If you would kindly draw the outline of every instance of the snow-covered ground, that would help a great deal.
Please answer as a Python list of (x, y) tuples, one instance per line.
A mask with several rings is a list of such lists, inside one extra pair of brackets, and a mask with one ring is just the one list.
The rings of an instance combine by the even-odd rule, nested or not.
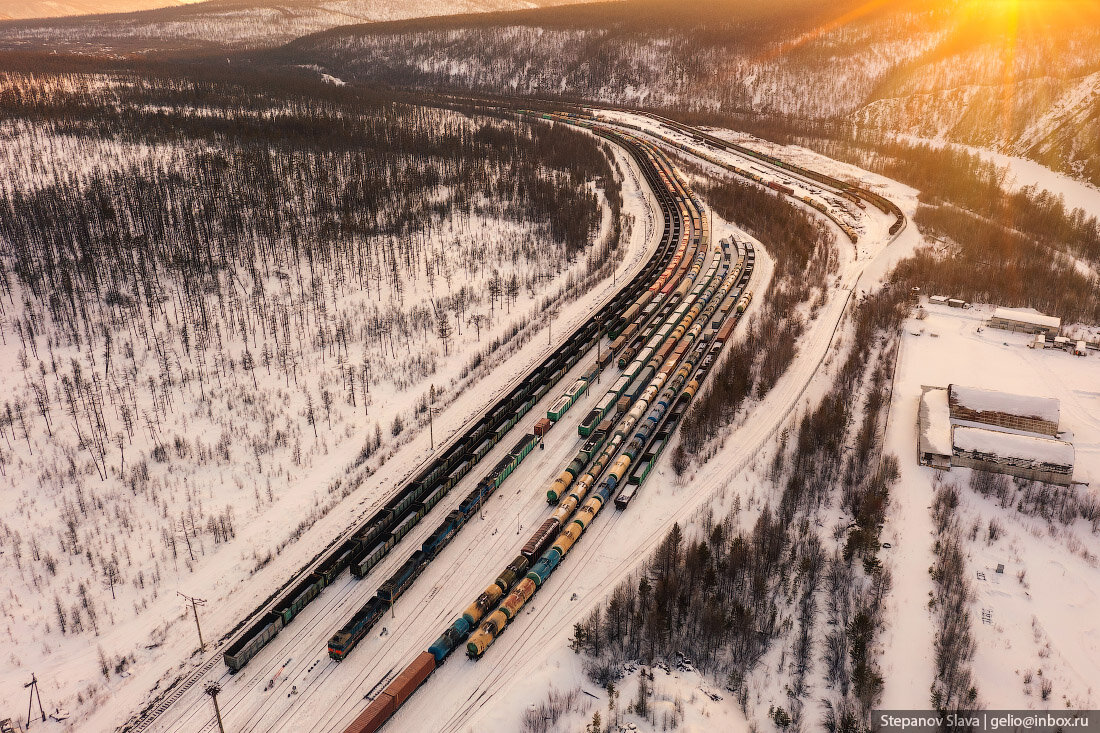
[(1096, 216), (1100, 211), (1100, 189), (1085, 181), (1051, 169), (1031, 160), (994, 151), (985, 148), (947, 142), (941, 139), (931, 139), (908, 135), (898, 135), (899, 139), (913, 143), (919, 143), (941, 147), (947, 146), (974, 154), (1006, 170), (1004, 185), (1011, 192), (1030, 186), (1063, 197), (1067, 210), (1082, 209), (1091, 216)]
[[(318, 393), (313, 400), (319, 439), (306, 424), (291, 430), (290, 445), (301, 438), (301, 464), (263, 456), (261, 471), (252, 456), (211, 469), (197, 456), (171, 455), (166, 465), (149, 460), (155, 510), (130, 495), (134, 486), (117, 477), (119, 453), (109, 449), (111, 492), (91, 491), (70, 495), (76, 479), (63, 472), (73, 439), (68, 418), (55, 409), (52, 438), (39, 415), (29, 415), (32, 391), (21, 375), (24, 351), (36, 371), (33, 349), (21, 346), (14, 318), (4, 318), (0, 330), (6, 397), (18, 397), (27, 406), (27, 438), (18, 418), (3, 429), (0, 493), (7, 508), (0, 524), (9, 551), (0, 560), (7, 591), (0, 596), (11, 658), (0, 674), (0, 712), (21, 703), (21, 684), (37, 673), (45, 705), (68, 707), (75, 713), (69, 729), (106, 730), (135, 712), (151, 688), (162, 688), (190, 665), (179, 665), (196, 648), (193, 621), (176, 590), (208, 600), (200, 611), (206, 642), (219, 639), (274, 589), (355, 521), (373, 508), (427, 457), (430, 438), (422, 423), (391, 439), (389, 427), (397, 414), (407, 422), (428, 384), (401, 367), (386, 375), (387, 387), (371, 390), (370, 404), (349, 405), (335, 380), (331, 426)], [(441, 370), (450, 386), (433, 425), (437, 448), (551, 349), (546, 316), (535, 304), (586, 268), (585, 257), (579, 257), (530, 292), (521, 288), (516, 304), (497, 307), (495, 319), (480, 329), (458, 323)], [(643, 264), (660, 229), (656, 205), (627, 156), (620, 152), (616, 158), (623, 175), (624, 213), (630, 220), (614, 272), (578, 299), (565, 299), (553, 321), (553, 335), (559, 338), (578, 325)], [(206, 396), (221, 395), (227, 415), (245, 415), (269, 439), (282, 426), (270, 416), (285, 408), (292, 424), (304, 417), (303, 397), (257, 363), (252, 372), (224, 370), (225, 387), (206, 383)], [(128, 582), (111, 588), (56, 546), (55, 530), (65, 524), (59, 517), (73, 516), (80, 541), (105, 557), (117, 556)], [(209, 413), (180, 398), (156, 415), (168, 437), (175, 431), (193, 448), (220, 440), (206, 425), (223, 417), (218, 406)], [(102, 145), (73, 158), (72, 174), (79, 180), (91, 170), (125, 167), (134, 160), (166, 153), (152, 148)], [(450, 382), (474, 354), (522, 320), (521, 338), (496, 354), (503, 365), (477, 370), (463, 384)], [(463, 250), (480, 242), (490, 247), (508, 235), (507, 226), (470, 218), (469, 225), (495, 234), (472, 238), (466, 226), (450, 232)], [(88, 381), (103, 374), (103, 354), (54, 345), (50, 347), (64, 368), (70, 355), (80, 360)], [(200, 513), (205, 506), (234, 518), (234, 536), (227, 541), (213, 542)], [(125, 454), (126, 474), (153, 449), (153, 440), (141, 422)], [(155, 526), (163, 513), (177, 525), (190, 507), (199, 515), (198, 530), (168, 538)], [(326, 361), (320, 349), (299, 362), (298, 380), (338, 366), (331, 353)], [(356, 459), (377, 421), (387, 433), (381, 450), (362, 466)], [(77, 604), (85, 632), (60, 634), (54, 597), (70, 622)], [(115, 532), (80, 523), (82, 517), (108, 506)], [(406, 281), (405, 303), (426, 302), (432, 295), (422, 278), (414, 288)], [(82, 601), (81, 582), (98, 614), (95, 637)], [(399, 344), (397, 350), (429, 356), (440, 344)], [(57, 475), (70, 492), (32, 490)], [(71, 142), (60, 137), (46, 148), (63, 160)], [(436, 279), (433, 290), (439, 298), (449, 277), (462, 269)], [(237, 355), (244, 347), (227, 334), (226, 351)], [(228, 445), (235, 451), (243, 436), (239, 424)], [(40, 356), (49, 361), (45, 339), (39, 335)], [(110, 670), (123, 657), (129, 661), (126, 669)], [(611, 230), (606, 207), (601, 232)], [(198, 388), (193, 382), (188, 396), (198, 402)], [(146, 363), (139, 342), (136, 364)], [(87, 454), (72, 453), (82, 466)], [(101, 656), (109, 668), (100, 676)]]
[[(72, 696), (86, 685), (94, 689), (91, 718), (76, 720), (77, 729), (107, 730), (137, 710), (151, 687), (163, 689), (171, 680), (202, 664), (198, 656), (180, 665), (195, 647), (193, 620), (174, 594), (167, 594), (141, 618), (104, 633), (100, 642), (109, 655), (134, 652), (135, 660), (125, 678), (111, 673), (109, 681), (95, 682), (96, 649), (82, 639), (80, 647), (70, 644), (36, 668), (43, 685), (45, 703), (55, 700), (75, 709)], [(364, 479), (357, 489), (263, 567), (254, 573), (250, 549), (222, 551), (199, 574), (180, 576), (179, 589), (209, 601), (201, 611), (206, 641), (219, 638), (275, 588), (356, 520), (381, 504), (389, 493), (429, 455), (429, 434), (422, 429), (405, 431), (410, 440), (397, 448), (382, 470)], [(463, 391), (434, 419), (434, 437), (437, 448), (536, 363), (567, 333), (580, 324), (646, 262), (660, 235), (658, 208), (628, 157), (620, 153), (618, 159), (623, 175), (624, 212), (635, 221), (625, 242), (615, 272), (580, 298), (564, 305), (553, 319), (553, 344), (544, 323), (532, 323), (533, 336), (473, 388)], [(317, 500), (316, 495), (342, 475), (358, 449), (351, 440), (346, 450), (336, 450), (305, 472), (298, 484), (302, 491), (288, 492), (278, 511), (238, 529), (239, 548), (266, 546), (291, 533), (303, 512), (309, 513)], [(360, 597), (344, 598), (351, 589), (335, 588), (320, 597), (310, 612), (321, 613), (327, 605), (343, 601), (342, 610), (331, 616), (337, 627), (377, 586)], [(416, 394), (394, 393), (370, 406), (372, 421), (384, 404), (410, 407)], [(20, 615), (30, 612), (8, 598), (9, 634), (18, 632)], [(449, 509), (439, 509), (417, 529), (425, 535)], [(289, 638), (308, 623), (308, 614), (281, 635)], [(11, 669), (10, 689), (24, 676), (22, 669)], [(450, 498), (456, 503), (462, 494), (457, 488)], [(81, 658), (74, 665), (73, 655), (82, 646)], [(225, 671), (220, 660), (215, 668), (217, 675)], [(478, 343), (467, 326), (466, 338)], [(458, 365), (466, 357), (454, 354)], [(208, 650), (205, 659), (219, 653)], [(385, 565), (377, 572), (385, 578)], [(155, 642), (157, 649), (142, 648)]]
[[(922, 385), (943, 386), (953, 383), (1056, 398), (1061, 402), (1061, 426), (1076, 451), (1075, 480), (1090, 484), (1084, 491), (1098, 492), (1100, 475), (1100, 352), (1081, 359), (1059, 350), (1028, 349), (1029, 336), (984, 327), (993, 307), (967, 310), (927, 304), (925, 320), (909, 319), (905, 324), (898, 361), (886, 448), (901, 458), (901, 480), (893, 495), (882, 539), (892, 546), (882, 554), (893, 570), (895, 582), (881, 661), (885, 682), (883, 709), (926, 708), (934, 674), (932, 618), (928, 603), (933, 587), (928, 571), (933, 562), (932, 482), (937, 470), (917, 465), (917, 409)], [(1100, 621), (1094, 610), (1100, 591), (1100, 540), (1082, 519), (1067, 528), (1017, 513), (1013, 500), (1006, 509), (968, 489), (970, 469), (953, 468), (941, 478), (959, 483), (963, 499), (961, 509), (964, 534), (977, 522), (980, 531), (968, 543), (967, 571), (977, 597), (970, 610), (977, 648), (973, 668), (981, 702), (992, 708), (1095, 708), (1100, 676)], [(1054, 681), (1051, 699), (1043, 702), (1040, 690), (1043, 678)], [(990, 521), (1001, 526), (998, 539), (988, 542)], [(982, 621), (982, 611), (990, 611), (990, 624)]]
[[(572, 632), (572, 625), (588, 614), (617, 583), (630, 576), (674, 522), (685, 523), (701, 515), (716, 497), (742, 486), (747, 494), (744, 470), (807, 400), (807, 389), (828, 354), (847, 301), (864, 267), (889, 248), (885, 220), (868, 222), (870, 233), (858, 258), (852, 247), (843, 252), (839, 281), (805, 335), (792, 368), (734, 432), (719, 455), (685, 480), (677, 481), (663, 460), (626, 513), (601, 514), (525, 612), (477, 663), (455, 654), (388, 724), (395, 730), (515, 730), (531, 702), (530, 692), (540, 685), (531, 681), (555, 665)], [(396, 620), (373, 634), (334, 671), (317, 644), (324, 632), (306, 646), (265, 653), (258, 672), (245, 671), (247, 686), (262, 688), (288, 657), (298, 676), (279, 683), (278, 705), (273, 693), (254, 694), (228, 717), (237, 730), (340, 730), (363, 706), (362, 696), (421, 652), (516, 553), (528, 530), (547, 512), (542, 496), (547, 483), (578, 446), (574, 425), (596, 399), (594, 391), (569, 413), (541, 456), (522, 465), (505, 484), (501, 495), (509, 501), (489, 501), (483, 522), (477, 523), (446, 549), (398, 604)], [(759, 248), (753, 288), (762, 292), (771, 276), (772, 264), (764, 248)], [(284, 697), (294, 686), (310, 690), (306, 704), (282, 712), (292, 699)], [(737, 230), (712, 215), (715, 241)], [(548, 675), (560, 690), (569, 681)], [(577, 673), (562, 662), (563, 676)], [(312, 684), (324, 674), (326, 686)], [(210, 720), (210, 710), (201, 706), (201, 714)]]

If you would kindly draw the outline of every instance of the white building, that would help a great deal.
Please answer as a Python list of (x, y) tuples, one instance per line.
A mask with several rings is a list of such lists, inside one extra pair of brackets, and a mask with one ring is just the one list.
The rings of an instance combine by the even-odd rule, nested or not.
[(1021, 309), (997, 308), (987, 325), (992, 328), (1029, 333), (1042, 333), (1052, 337), (1057, 336), (1060, 330), (1060, 318), (1044, 315), (1031, 310)]

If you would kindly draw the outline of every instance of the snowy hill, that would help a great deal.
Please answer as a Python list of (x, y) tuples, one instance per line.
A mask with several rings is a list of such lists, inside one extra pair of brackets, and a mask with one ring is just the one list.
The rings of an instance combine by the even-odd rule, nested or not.
[[(126, 14), (17, 22), (0, 25), (0, 46), (9, 49), (42, 49), (105, 54), (192, 50), (210, 48), (271, 47), (301, 36), (343, 25), (458, 13), (476, 13), (564, 4), (578, 0), (289, 0), (282, 2), (268, 2), (264, 0), (215, 0), (179, 7), (168, 7), (137, 13), (124, 12), (142, 9), (141, 0), (110, 0), (106, 2), (41, 3), (42, 7), (71, 6), (73, 11), (0, 12), (0, 18), (25, 18), (48, 13), (54, 15), (94, 12), (113, 12)], [(155, 5), (182, 5), (178, 0), (156, 1)], [(40, 3), (27, 1), (27, 6), (37, 8)]]
[(0, 11), (0, 20), (42, 18), (100, 13), (111, 13), (132, 12), (156, 8), (187, 4), (188, 0), (9, 0)]
[(1100, 12), (1095, 3), (1054, 2), (1044, 5), (1050, 12), (1033, 13), (1022, 2), (1019, 17), (999, 18), (994, 11), (976, 16), (973, 3), (890, 3), (869, 10), (853, 2), (819, 5), (789, 0), (751, 9), (718, 1), (684, 8), (661, 2), (598, 4), (475, 18), (453, 18), (337, 29), (290, 44), (288, 57), (328, 65), (347, 76), (390, 83), (458, 86), (505, 93), (574, 96), (618, 104), (686, 110), (727, 119), (762, 116), (807, 126), (826, 122), (857, 123), (875, 129), (960, 142), (1027, 157), (1094, 182), (1100, 181), (1100, 106)]

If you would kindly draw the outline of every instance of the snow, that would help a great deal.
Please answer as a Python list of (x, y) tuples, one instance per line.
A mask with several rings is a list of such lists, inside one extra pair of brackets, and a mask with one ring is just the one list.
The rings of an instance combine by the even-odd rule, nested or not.
[[(841, 325), (864, 277), (888, 272), (888, 263), (908, 253), (920, 240), (912, 226), (893, 240), (886, 231), (892, 219), (871, 209), (861, 214), (866, 231), (858, 247), (840, 247), (838, 269), (811, 315), (791, 367), (764, 398), (754, 403), (749, 417), (738, 421), (703, 469), (677, 480), (668, 466), (667, 450), (629, 510), (601, 515), (535, 599), (480, 663), (453, 656), (407, 703), (388, 726), (394, 730), (518, 730), (528, 706), (542, 697), (548, 683), (560, 690), (587, 685), (567, 644), (574, 624), (586, 616), (618, 582), (632, 577), (674, 521), (684, 526), (700, 519), (717, 502), (753, 495), (760, 480), (754, 469), (775, 443), (779, 431), (801, 415), (827, 385), (820, 367), (833, 363)], [(347, 578), (325, 592), (239, 675), (229, 676), (219, 663), (171, 709), (155, 730), (187, 732), (216, 730), (209, 701), (201, 692), (203, 682), (216, 679), (224, 685), (220, 699), (228, 728), (237, 731), (338, 731), (362, 709), (364, 695), (420, 653), (513, 556), (531, 529), (546, 516), (545, 486), (580, 446), (575, 426), (599, 400), (602, 389), (589, 389), (550, 433), (544, 450), (535, 451), (512, 475), (476, 522), (464, 530), (407, 592), (386, 620), (341, 664), (330, 662), (324, 652), (325, 640), (413, 550), (468, 489), (467, 483), (456, 488), (367, 580), (356, 583)], [(681, 682), (664, 681), (658, 670), (656, 687), (687, 701), (683, 727), (694, 730), (743, 730), (748, 724), (730, 696), (718, 701), (702, 693), (692, 705), (689, 690), (713, 691), (713, 682), (684, 673)], [(292, 545), (276, 562), (283, 570), (268, 570), (235, 585), (228, 608), (221, 608), (219, 624), (229, 623), (304, 552)], [(628, 191), (625, 204), (651, 240), (658, 229), (649, 197)], [(507, 382), (538, 349), (531, 343), (519, 355), (502, 364), (484, 381), (486, 392)], [(764, 246), (757, 242), (757, 265), (750, 288), (764, 293), (775, 267)], [(917, 207), (914, 191), (862, 172), (910, 213)], [(391, 486), (426, 446), (422, 436), (394, 456)], [(558, 320), (577, 323), (611, 287), (573, 304)], [(328, 516), (298, 543), (312, 546), (332, 536), (338, 517)], [(733, 234), (752, 240), (712, 213), (713, 242)], [(436, 434), (454, 432), (461, 419), (451, 411), (436, 418)], [(181, 614), (173, 629), (175, 654), (182, 648), (189, 619)], [(851, 168), (815, 156), (813, 167), (835, 174)], [(784, 692), (769, 686), (770, 672), (758, 694), (779, 702)], [(455, 402), (459, 411), (488, 397), (466, 393)], [(534, 420), (561, 392), (554, 389), (531, 414)], [(591, 360), (590, 356), (560, 383), (563, 391)], [(636, 673), (621, 686), (624, 701), (634, 693)], [(633, 166), (626, 165), (627, 181), (637, 180)], [(614, 381), (614, 373), (603, 374), (603, 389)], [(643, 730), (660, 729), (628, 716)], [(765, 701), (750, 717), (761, 717), (768, 706)], [(491, 465), (501, 456), (491, 452), (484, 465)], [(748, 313), (760, 308), (762, 299), (755, 299)], [(99, 715), (93, 722), (110, 721), (110, 715)], [(494, 450), (507, 450), (508, 440)]]
[[(1062, 429), (1073, 434), (1076, 480), (1089, 483), (1088, 489), (1075, 489), (1096, 496), (1100, 471), (1100, 362), (1077, 358), (1060, 351), (1028, 349), (1031, 335), (985, 329), (983, 323), (993, 308), (977, 304), (974, 310), (927, 308), (925, 320), (908, 320), (903, 329), (885, 448), (900, 457), (901, 479), (891, 498), (883, 535), (893, 546), (881, 554), (892, 570), (894, 585), (888, 601), (888, 625), (880, 645), (884, 689), (881, 709), (926, 708), (935, 668), (933, 620), (927, 604), (933, 587), (927, 571), (932, 564), (933, 525), (929, 507), (936, 478), (959, 483), (964, 500), (962, 527), (980, 522), (980, 534), (987, 534), (986, 525), (994, 518), (1004, 529), (997, 542), (971, 541), (967, 560), (969, 577), (976, 581), (977, 599), (969, 608), (978, 648), (973, 664), (981, 702), (988, 707), (1035, 709), (1096, 706), (1096, 680), (1100, 679), (1100, 618), (1095, 613), (1095, 599), (1100, 598), (1100, 572), (1096, 559), (1100, 543), (1081, 521), (1065, 529), (1015, 512), (1017, 493), (1010, 493), (1007, 508), (966, 489), (971, 470), (957, 467), (945, 472), (918, 465), (913, 452), (917, 412), (922, 385), (972, 382), (979, 376), (984, 387), (1011, 393), (1041, 391), (1060, 402)], [(1044, 702), (1038, 692), (1041, 678), (1056, 679), (1054, 698)], [(982, 623), (981, 610), (991, 611), (992, 624)], [(996, 564), (1006, 564), (1005, 575), (995, 574)], [(1029, 670), (1035, 678), (1025, 686), (1022, 679)], [(1023, 570), (1024, 583), (1013, 577)], [(1055, 487), (1060, 494), (1072, 489)]]
[[(1004, 183), (1009, 191), (1017, 191), (1029, 185), (1062, 197), (1069, 210), (1080, 208), (1092, 215), (1100, 211), (1100, 189), (1087, 182), (1053, 170), (1033, 160), (1001, 153), (986, 148), (946, 142), (941, 139), (932, 139), (909, 135), (897, 135), (898, 139), (940, 147), (945, 146), (975, 154), (987, 161), (1007, 169), (1008, 175)], [(1024, 139), (1034, 140), (1034, 137), (1020, 136)]]
[[(216, 656), (218, 674), (224, 670), (217, 644), (230, 629), (298, 569), (380, 503), (428, 456), (430, 439), (422, 420), (392, 440), (387, 429), (396, 415), (410, 416), (429, 384), (405, 367), (406, 359), (440, 357), (436, 344), (397, 343), (397, 363), (372, 352), (368, 355), (376, 370), (388, 372), (368, 403), (353, 407), (336, 398), (330, 427), (326, 418), (318, 418), (319, 439), (303, 421), (290, 435), (303, 437), (302, 464), (265, 458), (262, 473), (252, 458), (239, 453), (212, 468), (198, 460), (150, 461), (149, 474), (159, 498), (146, 505), (116, 473), (117, 452), (107, 482), (88, 481), (87, 492), (105, 508), (103, 530), (90, 523), (76, 530), (90, 541), (117, 547), (128, 580), (112, 589), (84, 569), (82, 557), (60, 553), (55, 580), (31, 560), (36, 539), (47, 565), (58, 552), (55, 529), (64, 524), (60, 505), (71, 500), (48, 477), (72, 455), (83, 466), (71, 428), (58, 420), (50, 437), (39, 418), (28, 419), (29, 439), (6, 429), (0, 441), (0, 501), (5, 507), (0, 533), (17, 528), (19, 535), (6, 535), (0, 561), (0, 580), (7, 588), (0, 598), (11, 659), (0, 675), (0, 710), (16, 703), (31, 669), (39, 675), (45, 705), (63, 704), (74, 712), (71, 730), (109, 730), (143, 706), (143, 699)], [(521, 291), (518, 301), (477, 332), (461, 323), (439, 365), (447, 386), (433, 425), (437, 449), (553, 348), (537, 302), (585, 273), (585, 255), (572, 262), (556, 262), (535, 293)], [(302, 397), (260, 366), (253, 372), (222, 373), (226, 388), (206, 386), (210, 410), (201, 408), (197, 387), (159, 417), (193, 445), (217, 441), (223, 424), (237, 418), (225, 441), (246, 447), (253, 434), (264, 440), (302, 419)], [(640, 175), (617, 153), (624, 193), (624, 240), (606, 277), (561, 303), (553, 325), (554, 337), (570, 332), (644, 264), (658, 232), (652, 196), (640, 188)], [(0, 144), (10, 181), (49, 183), (46, 177), (18, 153), (52, 137), (51, 158), (73, 161), (61, 173), (83, 182), (90, 170), (127, 170), (138, 161), (153, 159), (170, 166), (179, 150), (107, 143), (80, 150), (66, 136), (16, 130), (11, 148)], [(192, 562), (179, 534), (169, 538), (181, 553), (164, 561), (164, 526), (179, 528), (180, 512), (207, 506), (216, 514), (232, 508), (237, 536), (217, 545), (200, 527)], [(457, 258), (468, 248), (495, 250), (519, 233), (517, 225), (475, 213), (447, 228), (447, 256)], [(0, 392), (29, 405), (14, 313), (0, 316)], [(55, 590), (68, 614), (82, 582), (100, 614), (99, 633), (58, 633), (52, 601)], [(457, 379), (463, 364), (515, 324), (520, 334), (492, 357), (494, 369), (475, 370), (467, 381)], [(51, 351), (63, 365), (78, 358), (88, 374), (104, 375), (101, 354), (51, 341)], [(410, 305), (449, 292), (448, 276), (437, 279), (433, 288), (409, 278), (405, 281), (404, 302)], [(208, 600), (199, 613), (208, 647), (205, 657), (197, 653), (194, 621), (175, 590)], [(320, 352), (307, 350), (295, 378), (313, 384), (327, 369)], [(355, 462), (376, 420), (387, 433), (382, 448), (364, 465)], [(97, 672), (98, 646), (108, 659), (131, 658), (127, 676)], [(362, 292), (356, 291), (332, 306), (360, 316), (373, 306)], [(127, 471), (152, 449), (152, 439), (140, 434), (124, 456)], [(137, 342), (134, 367), (139, 378), (147, 356)], [(610, 231), (610, 214), (606, 209), (598, 237)], [(243, 344), (226, 338), (227, 351), (238, 354)], [(530, 241), (546, 253), (553, 250), (536, 235)], [(524, 268), (523, 260), (505, 263), (505, 271)], [(449, 272), (464, 280), (461, 265)], [(46, 338), (38, 343), (44, 359)], [(327, 370), (338, 364), (329, 356)]]
[(921, 398), (921, 419), (923, 427), (921, 437), (922, 452), (928, 451), (938, 455), (947, 456), (951, 455), (951, 425), (947, 389), (934, 388), (924, 392)]
[(959, 450), (998, 456), (1004, 458), (1026, 460), (1038, 468), (1041, 463), (1062, 466), (1073, 466), (1074, 454), (1072, 444), (1062, 441), (967, 426), (956, 426), (953, 432), (954, 438), (954, 447)]
[(1058, 317), (1047, 316), (1033, 309), (1018, 309), (999, 307), (994, 310), (993, 317), (996, 318), (1057, 329), (1061, 327), (1061, 321)]
[(949, 403), (980, 412), (999, 412), (1017, 416), (1030, 417), (1050, 422), (1057, 426), (1059, 422), (1059, 401), (1053, 398), (1030, 395), (1023, 395), (952, 384), (949, 389)]

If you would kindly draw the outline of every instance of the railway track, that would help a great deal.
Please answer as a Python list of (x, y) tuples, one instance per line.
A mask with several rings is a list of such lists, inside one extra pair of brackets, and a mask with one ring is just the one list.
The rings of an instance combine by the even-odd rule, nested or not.
[(162, 700), (130, 730), (134, 733), (141, 733), (146, 730), (157, 721), (158, 716), (168, 709), (220, 662), (218, 655), (213, 655), (200, 666), (173, 688), (167, 697)]
[[(177, 687), (172, 688), (171, 693), (154, 707), (152, 715), (157, 716), (172, 705), (176, 701), (181, 697), (199, 680), (212, 669), (218, 658), (214, 657), (202, 665), (199, 669), (189, 675), (187, 679)], [(672, 207), (666, 207), (667, 201), (663, 200), (662, 196), (658, 195), (657, 197), (662, 204), (662, 207), (665, 212), (666, 223), (665, 232), (666, 238), (675, 228), (669, 226), (669, 218), (675, 219), (679, 212), (674, 212)], [(493, 405), (488, 406), (484, 411), (467, 422), (467, 426), (475, 425), (486, 416), (490, 414), (502, 404), (498, 402)], [(611, 531), (614, 525), (618, 524), (618, 515), (617, 513), (607, 522), (603, 523), (603, 531), (596, 532), (597, 536), (603, 535), (607, 532)], [(385, 686), (387, 680), (394, 676), (394, 668), (390, 668), (390, 672), (385, 675), (381, 681), (376, 684), (372, 691), (377, 696), (379, 688)], [(672, 248), (666, 246), (662, 251), (659, 247), (659, 253), (653, 257), (654, 261), (662, 255), (668, 255)], [(650, 184), (656, 188), (654, 180), (649, 171), (643, 167), (643, 171), (647, 180)], [(340, 719), (339, 714), (335, 710), (330, 714), (336, 716), (334, 720), (331, 716), (328, 719), (326, 725), (333, 725), (335, 721)], [(455, 435), (455, 437), (450, 446), (455, 445), (463, 437), (461, 428)], [(140, 727), (130, 729), (135, 731), (140, 730), (145, 731), (149, 726), (150, 721)], [(430, 595), (433, 596), (444, 588), (438, 585), (431, 591)], [(353, 686), (362, 689), (361, 685), (363, 681), (360, 677)], [(258, 721), (250, 723), (250, 729), (263, 729), (252, 727), (262, 724)], [(585, 324), (583, 324), (573, 331), (574, 335), (581, 332)], [(657, 268), (647, 267), (642, 270), (647, 273), (651, 273)], [(573, 571), (563, 575), (563, 579), (567, 579), (573, 575)], [(537, 367), (528, 373), (527, 377), (536, 372), (539, 368)], [(610, 302), (616, 301), (618, 295), (612, 297)], [(510, 385), (504, 392), (508, 392), (513, 385)], [(522, 379), (518, 379), (512, 383), (514, 385)], [(626, 306), (628, 304), (620, 301), (622, 306)], [(484, 699), (484, 693), (478, 697)], [(326, 675), (323, 675), (319, 680), (323, 680)], [(683, 222), (680, 222), (681, 228), (683, 227)], [(324, 667), (320, 672), (324, 673)], [(415, 476), (419, 471), (412, 474)], [(639, 273), (639, 277), (643, 273)], [(314, 689), (318, 689), (315, 685)], [(491, 693), (488, 697), (492, 697)]]
[[(599, 327), (608, 319), (623, 312), (659, 269), (668, 264), (683, 223), (675, 218), (669, 192), (662, 190), (657, 172), (641, 164), (643, 174), (664, 214), (665, 230), (661, 245), (651, 259), (634, 278), (607, 301), (596, 314), (575, 329), (562, 347), (517, 381), (522, 383), (545, 370), (548, 365), (570, 360), (570, 366), (594, 345), (601, 335)], [(171, 692), (159, 699), (129, 721), (122, 729), (128, 733), (147, 730), (190, 689), (210, 672), (219, 660), (215, 654), (173, 688)], [(487, 416), (500, 412), (507, 399), (488, 406), (478, 415), (468, 421), (467, 426), (476, 425), (485, 421)], [(298, 580), (325, 563), (326, 558), (323, 554), (308, 565), (300, 574), (283, 585), (281, 592)], [(270, 612), (277, 603), (270, 600), (262, 606), (258, 607), (249, 620), (238, 625), (238, 629)], [(620, 145), (636, 160), (642, 157), (637, 144), (619, 140)], [(450, 443), (441, 450), (444, 457), (463, 439), (461, 428)], [(429, 462), (411, 475), (423, 477), (431, 468), (433, 463)], [(354, 536), (361, 529), (362, 525), (341, 535), (341, 541)], [(409, 481), (394, 494), (399, 497), (415, 480)], [(579, 340), (577, 334), (584, 334), (586, 328), (589, 334), (587, 341)], [(596, 338), (591, 338), (592, 324), (596, 324)], [(340, 540), (329, 547), (340, 547)], [(505, 429), (497, 440), (507, 434)]]

